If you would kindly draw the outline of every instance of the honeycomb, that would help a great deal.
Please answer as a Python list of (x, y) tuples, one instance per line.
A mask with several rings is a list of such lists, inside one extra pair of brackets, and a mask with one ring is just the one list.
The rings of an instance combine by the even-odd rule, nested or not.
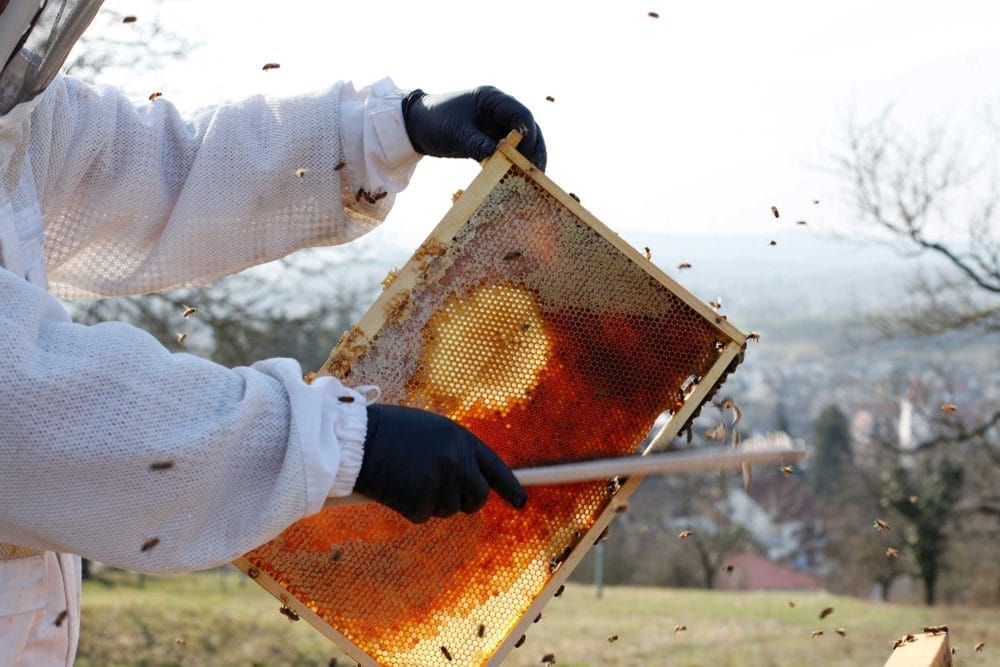
[[(456, 233), (445, 239), (433, 238), (418, 251), (366, 318), (380, 323), (369, 339), (357, 328), (344, 339), (325, 369), (351, 385), (374, 384), (382, 388), (382, 401), (427, 409), (450, 417), (474, 432), (514, 468), (635, 453), (660, 413), (679, 409), (687, 382), (705, 376), (730, 338), (650, 272), (648, 261), (628, 256), (514, 163)], [(491, 660), (571, 552), (588, 549), (594, 541), (581, 539), (609, 505), (612, 491), (606, 481), (531, 488), (526, 508), (514, 511), (493, 495), (481, 512), (414, 525), (387, 509), (373, 504), (328, 509), (301, 521), (245, 557), (258, 581), (266, 578), (313, 613), (311, 623), (328, 626), (347, 652), (386, 665), (481, 665)]]

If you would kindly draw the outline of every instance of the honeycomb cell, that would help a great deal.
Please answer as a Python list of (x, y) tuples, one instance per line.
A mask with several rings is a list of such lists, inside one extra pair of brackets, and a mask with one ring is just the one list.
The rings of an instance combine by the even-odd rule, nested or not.
[[(426, 243), (401, 273), (412, 272), (417, 279), (408, 292), (405, 316), (391, 316), (399, 309), (381, 308), (382, 326), (363, 345), (361, 335), (346, 337), (327, 364), (349, 385), (380, 385), (383, 401), (425, 408), (455, 419), (478, 435), (514, 467), (633, 454), (659, 414), (682, 405), (692, 378), (704, 378), (718, 358), (727, 336), (640, 264), (627, 256), (525, 174), (513, 166), (448, 243)], [(488, 662), (569, 557), (594, 541), (581, 539), (607, 507), (618, 486), (604, 481), (531, 488), (527, 507), (516, 512), (493, 495), (481, 512), (415, 525), (375, 504), (329, 509), (296, 523), (275, 539), (246, 555), (261, 580), (269, 578), (311, 610), (359, 650), (384, 665), (476, 665)]]

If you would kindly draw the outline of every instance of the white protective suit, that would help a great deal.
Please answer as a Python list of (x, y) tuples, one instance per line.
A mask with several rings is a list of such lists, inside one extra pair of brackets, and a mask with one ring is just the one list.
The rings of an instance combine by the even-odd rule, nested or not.
[[(278, 100), (260, 97), (204, 110), (186, 121), (163, 98), (137, 109), (112, 88), (95, 88), (60, 75), (41, 96), (0, 118), (0, 351), (0, 665), (71, 665), (78, 641), (80, 581), (77, 555), (141, 571), (184, 571), (221, 565), (266, 541), (297, 520), (320, 509), (326, 496), (350, 493), (361, 464), (366, 415), (364, 396), (328, 377), (306, 386), (297, 362), (277, 358), (232, 370), (186, 354), (171, 354), (148, 334), (123, 324), (74, 325), (54, 296), (91, 297), (140, 293), (208, 281), (281, 256), (301, 247), (344, 242), (363, 234), (382, 220), (418, 161), (403, 127), (399, 94), (387, 79), (359, 92), (347, 83), (314, 95)], [(391, 194), (373, 204), (353, 196), (358, 188)], [(173, 461), (170, 470), (150, 470), (156, 461)], [(351, 403), (336, 400), (347, 393), (357, 398)]]

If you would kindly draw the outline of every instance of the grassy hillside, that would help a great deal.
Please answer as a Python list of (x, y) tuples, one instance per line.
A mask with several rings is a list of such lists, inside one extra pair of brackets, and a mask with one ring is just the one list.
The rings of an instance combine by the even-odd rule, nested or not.
[[(651, 588), (610, 588), (599, 601), (589, 587), (571, 586), (547, 607), (541, 622), (531, 628), (526, 643), (506, 660), (506, 666), (540, 665), (543, 654), (554, 653), (559, 665), (654, 665), (724, 667), (882, 665), (888, 656), (891, 640), (908, 632), (919, 632), (924, 624), (949, 624), (958, 665), (995, 665), (1000, 647), (1000, 610), (944, 607), (931, 609), (869, 602), (823, 594), (781, 593), (733, 593)], [(241, 584), (242, 575), (230, 572), (172, 577), (148, 577), (140, 588), (135, 575), (118, 574), (103, 582), (86, 583), (78, 667), (125, 665), (326, 665), (335, 657), (340, 665), (355, 664), (304, 622), (290, 623), (278, 613), (278, 603), (253, 584)], [(825, 606), (835, 611), (822, 621), (817, 616)], [(973, 646), (980, 641), (987, 643), (983, 653), (974, 653)], [(676, 624), (687, 625), (686, 632), (672, 633)], [(606, 638), (613, 633), (621, 638), (612, 645)], [(846, 629), (846, 638), (833, 632), (839, 626)], [(822, 637), (810, 637), (815, 629), (825, 630)]]

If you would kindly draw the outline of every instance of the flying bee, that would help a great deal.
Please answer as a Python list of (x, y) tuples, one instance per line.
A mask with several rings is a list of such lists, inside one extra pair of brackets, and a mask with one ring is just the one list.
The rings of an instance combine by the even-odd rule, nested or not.
[(541, 660), (541, 664), (548, 664), (552, 665), (556, 664), (556, 660), (554, 654), (550, 653), (544, 655)]
[(295, 622), (300, 620), (300, 616), (290, 607), (286, 605), (284, 605), (279, 608), (279, 612), (287, 618), (291, 622)]
[(182, 318), (188, 319), (198, 312), (198, 308), (186, 305), (183, 305), (184, 311), (183, 309)]
[(760, 341), (761, 335), (759, 332), (752, 330), (747, 335), (747, 340)]
[(148, 98), (150, 102), (151, 102), (163, 96), (163, 93), (159, 91), (155, 91), (150, 94)]
[(819, 616), (820, 620), (825, 618), (834, 612), (834, 608), (832, 607), (826, 607), (820, 612)]
[(791, 478), (794, 473), (794, 467), (790, 465), (782, 466), (780, 469), (782, 473), (786, 478)]
[(271, 62), (272, 63), (266, 63), (262, 68), (263, 71), (267, 71), (271, 70), (278, 69), (280, 68), (280, 64)]
[(693, 535), (693, 530), (688, 529), (681, 531), (678, 535), (679, 540), (684, 540)]
[(559, 597), (563, 594), (565, 587), (565, 585), (560, 585), (556, 592), (555, 591), (554, 597)]
[(923, 627), (923, 632), (931, 634), (946, 634), (950, 631), (947, 625), (935, 625), (933, 626), (927, 626)]
[(185, 343), (187, 337), (187, 333), (181, 332), (176, 334), (176, 339), (177, 343), (181, 345)]
[(727, 564), (725, 568), (727, 574), (731, 575), (736, 567), (732, 564)]
[(296, 175), (301, 178), (303, 179), (307, 172), (306, 168), (300, 167), (295, 170)]
[(647, 245), (644, 249), (645, 258), (648, 260), (651, 260), (651, 251), (650, 249)]
[(801, 219), (796, 221), (796, 225), (805, 226), (809, 223), (805, 220)]
[(888, 547), (885, 554), (886, 558), (892, 560), (898, 557), (898, 549), (892, 547)]
[(675, 633), (682, 632), (687, 630), (687, 626), (683, 624), (676, 624), (673, 629), (673, 633)]
[(186, 645), (186, 640), (182, 638), (176, 638), (175, 640), (175, 644), (182, 646)]
[(812, 202), (815, 205), (819, 205), (820, 201), (819, 199), (813, 199)]
[(941, 406), (941, 411), (945, 414), (952, 414), (956, 412), (957, 408), (955, 404), (951, 403), (946, 403)]
[(885, 521), (876, 517), (873, 524), (873, 528), (878, 532), (882, 533), (887, 532), (891, 530), (891, 526)]
[(728, 431), (724, 423), (721, 423), (713, 429), (706, 429), (703, 433), (704, 438), (708, 440), (724, 440)]
[(776, 217), (776, 219), (780, 217), (778, 208), (777, 207), (772, 205), (770, 208), (772, 214), (775, 219)]
[(657, 19), (659, 18), (659, 14), (657, 12), (651, 11), (649, 13), (648, 11), (648, 16), (652, 18)]
[(812, 637), (815, 638), (823, 635), (824, 634), (823, 630), (817, 629), (812, 632)]
[(607, 538), (609, 533), (610, 526), (606, 526), (604, 530), (600, 534), (597, 538), (594, 543), (595, 545), (601, 542)]
[(721, 297), (717, 297), (717, 300), (709, 301), (708, 304), (712, 309), (718, 311), (722, 306), (722, 302)]
[(619, 515), (624, 513), (629, 509), (629, 505), (627, 502), (619, 505), (615, 508), (615, 514)]
[(982, 652), (985, 646), (985, 642), (978, 642), (975, 646), (974, 648), (975, 652)]
[(128, 15), (123, 18), (122, 23), (125, 24), (129, 24), (134, 23), (137, 21), (137, 17), (133, 15)]
[(150, 551), (157, 546), (160, 542), (159, 538), (154, 537), (147, 540), (142, 544), (141, 548), (141, 552), (145, 553)]
[(771, 247), (777, 246), (778, 242), (777, 241), (772, 239), (773, 240), (770, 240), (768, 245)]
[(157, 461), (150, 464), (149, 469), (152, 471), (160, 471), (172, 469), (174, 465), (173, 461), (165, 461)]
[(787, 603), (790, 608), (795, 608), (796, 605), (795, 605), (794, 601), (789, 600)]
[(441, 645), (440, 649), (442, 654), (449, 662), (453, 660), (452, 656), (447, 647)]
[(61, 626), (68, 616), (68, 610), (62, 610), (57, 616), (54, 622), (54, 626), (57, 628), (61, 627)]
[(346, 161), (340, 161), (334, 166), (333, 170), (335, 171), (339, 171), (343, 169), (346, 165)]
[(620, 637), (616, 634), (612, 634), (607, 637), (607, 639), (608, 643), (612, 643), (616, 642), (619, 638)]
[(689, 262), (681, 262), (677, 267), (678, 270), (692, 269), (692, 264)]
[(514, 645), (514, 648), (518, 648), (522, 646), (525, 643), (526, 639), (526, 635), (522, 635), (517, 641)]
[(910, 495), (912, 496), (909, 496), (909, 502), (912, 504), (916, 504), (919, 500), (918, 496), (914, 495)]
[(846, 637), (846, 630), (842, 627), (838, 627), (835, 631), (838, 635), (842, 637)]
[(547, 95), (545, 99), (549, 102), (554, 102), (555, 100), (555, 98), (553, 96), (549, 95)]

